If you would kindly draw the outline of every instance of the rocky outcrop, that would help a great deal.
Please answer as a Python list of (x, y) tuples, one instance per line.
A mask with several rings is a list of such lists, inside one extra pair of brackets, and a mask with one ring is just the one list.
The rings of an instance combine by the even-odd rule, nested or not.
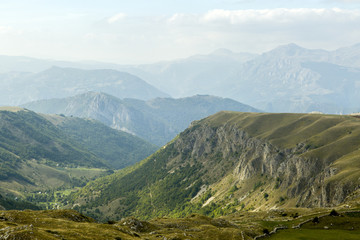
[(201, 171), (205, 173), (203, 177), (211, 183), (218, 181), (231, 170), (238, 180), (243, 181), (262, 175), (266, 175), (273, 179), (278, 179), (278, 188), (286, 192), (288, 198), (293, 198), (297, 199), (297, 205), (307, 207), (324, 207), (337, 205), (343, 202), (348, 195), (357, 189), (355, 185), (348, 182), (327, 182), (329, 178), (337, 174), (337, 169), (331, 166), (332, 162), (327, 159), (323, 159), (304, 157), (301, 155), (307, 151), (305, 144), (300, 142), (294, 148), (286, 149), (282, 149), (265, 140), (250, 136), (236, 125), (226, 124), (219, 127), (212, 127), (206, 124), (198, 124), (194, 123), (193, 127), (182, 133), (175, 143), (175, 147), (183, 156), (176, 161), (170, 163), (174, 166), (178, 165), (184, 159), (191, 159), (192, 162), (201, 162), (203, 166)]

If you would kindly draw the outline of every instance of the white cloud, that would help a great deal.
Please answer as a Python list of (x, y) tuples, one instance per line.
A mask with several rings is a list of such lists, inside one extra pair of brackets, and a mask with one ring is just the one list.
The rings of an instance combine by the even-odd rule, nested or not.
[[(351, 10), (347, 9), (333, 8), (329, 9), (323, 8), (280, 8), (276, 9), (264, 9), (234, 10), (215, 9), (203, 14), (194, 15), (180, 14), (172, 15), (167, 24), (173, 25), (173, 32), (178, 30), (178, 35), (184, 39), (188, 36), (191, 40), (195, 34), (204, 38), (196, 38), (207, 44), (214, 46), (233, 48), (235, 50), (246, 50), (260, 52), (267, 50), (278, 45), (293, 42), (301, 44), (305, 47), (316, 48), (324, 48), (333, 49), (339, 47), (353, 44), (360, 41), (360, 9), (355, 9)], [(238, 48), (243, 45), (243, 49)]]
[(331, 21), (329, 22), (360, 20), (360, 10), (348, 10), (336, 8), (330, 9), (315, 9), (301, 8), (293, 9), (279, 8), (277, 9), (247, 10), (240, 10), (236, 11), (222, 10), (221, 9), (209, 11), (208, 13), (199, 16), (199, 17), (203, 23), (211, 24), (212, 23), (225, 23), (234, 25), (238, 24), (257, 23), (271, 24), (272, 23), (289, 23), (294, 22), (299, 23), (300, 21), (304, 22), (317, 21), (325, 22), (323, 21)]
[(115, 15), (107, 19), (107, 20), (109, 24), (112, 24), (118, 21), (123, 20), (126, 16), (127, 15), (123, 13), (119, 13)]
[[(200, 14), (179, 13), (167, 16), (132, 17), (126, 20), (126, 24), (99, 25), (91, 34), (86, 36), (89, 44), (96, 44), (99, 54), (111, 52), (117, 58), (124, 56), (137, 57), (139, 62), (150, 62), (187, 56), (198, 53), (207, 53), (219, 48), (226, 48), (239, 52), (243, 51), (260, 53), (271, 49), (283, 44), (293, 42), (308, 48), (316, 48), (333, 49), (354, 44), (360, 40), (360, 10), (354, 10), (335, 8), (331, 9), (321, 8), (279, 8), (277, 9), (266, 9), (230, 10), (216, 9)], [(108, 24), (124, 19), (125, 15), (118, 14), (106, 20)]]
[[(314, 48), (333, 49), (354, 44), (360, 41), (360, 9), (326, 8), (279, 8), (277, 9), (262, 9), (232, 10), (216, 9), (200, 14), (191, 14), (180, 12), (173, 15), (161, 15), (137, 16), (120, 13), (107, 17), (96, 15), (81, 16), (73, 15), (76, 21), (64, 20), (42, 24), (38, 21), (22, 26), (15, 23), (2, 22), (0, 28), (0, 45), (10, 53), (16, 55), (45, 56), (59, 56), (64, 59), (68, 56), (74, 59), (93, 59), (126, 63), (135, 63), (151, 62), (188, 56), (199, 53), (206, 54), (218, 48), (227, 48), (237, 52), (243, 51), (260, 53), (269, 50), (282, 44), (293, 42), (308, 48)], [(16, 34), (22, 29), (22, 35)], [(333, 1), (331, 0), (318, 0), (322, 1)], [(115, 24), (120, 22), (125, 24)]]
[(183, 14), (177, 13), (175, 14), (168, 19), (169, 24), (170, 23), (173, 23), (179, 20), (182, 21), (183, 21), (184, 17), (185, 19), (186, 14)]

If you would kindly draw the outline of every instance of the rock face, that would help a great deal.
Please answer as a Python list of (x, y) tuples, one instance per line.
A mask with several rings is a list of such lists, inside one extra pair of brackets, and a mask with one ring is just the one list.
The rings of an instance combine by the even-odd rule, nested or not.
[[(265, 140), (250, 136), (245, 131), (241, 130), (235, 125), (227, 125), (215, 128), (205, 125), (201, 125), (188, 135), (184, 136), (175, 142), (175, 148), (182, 149), (178, 152), (191, 152), (188, 159), (195, 159), (202, 162), (203, 166), (209, 166), (207, 173), (203, 177), (209, 178), (213, 182), (220, 179), (212, 178), (221, 172), (219, 176), (223, 176), (232, 168), (224, 169), (224, 166), (234, 166), (233, 170), (233, 174), (240, 182), (255, 178), (259, 175), (266, 175), (273, 179), (281, 179), (281, 189), (285, 190), (288, 198), (297, 198), (297, 205), (308, 207), (328, 207), (337, 205), (343, 202), (348, 195), (356, 190), (359, 186), (350, 182), (330, 182), (327, 180), (337, 174), (337, 169), (331, 166), (332, 162), (327, 159), (323, 159), (301, 156), (304, 153), (309, 152), (304, 143), (300, 142), (295, 147), (287, 149), (283, 149), (276, 146)], [(218, 163), (216, 158), (208, 158), (205, 156), (218, 155), (222, 155), (222, 159)]]
[[(114, 207), (115, 201), (119, 206), (118, 216), (136, 215), (142, 217), (152, 217), (164, 214), (185, 214), (191, 212), (199, 212), (207, 214), (222, 214), (226, 211), (234, 211), (245, 208), (249, 210), (262, 209), (266, 210), (279, 207), (330, 207), (343, 203), (359, 189), (360, 170), (359, 165), (360, 123), (359, 119), (349, 116), (300, 114), (277, 114), (255, 113), (221, 112), (202, 120), (193, 122), (190, 127), (180, 134), (175, 139), (130, 171), (116, 174), (110, 178), (101, 179), (94, 184), (90, 183), (78, 193), (75, 203), (86, 209), (96, 209), (96, 205), (108, 209), (103, 213), (108, 214), (109, 209)], [(91, 193), (98, 192), (101, 185), (101, 192), (95, 196)]]

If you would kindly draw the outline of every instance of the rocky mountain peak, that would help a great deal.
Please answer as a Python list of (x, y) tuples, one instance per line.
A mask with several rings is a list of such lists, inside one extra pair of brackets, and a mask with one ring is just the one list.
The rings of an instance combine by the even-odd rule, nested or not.
[(274, 56), (283, 57), (293, 57), (300, 56), (307, 53), (308, 51), (308, 50), (294, 43), (289, 43), (291, 44), (282, 45), (266, 53), (263, 53), (267, 55), (270, 54)]

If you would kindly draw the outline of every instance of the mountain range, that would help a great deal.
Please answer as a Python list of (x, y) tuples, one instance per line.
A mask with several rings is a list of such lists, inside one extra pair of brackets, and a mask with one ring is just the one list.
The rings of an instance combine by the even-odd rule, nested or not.
[(260, 55), (246, 55), (242, 58), (235, 58), (236, 54), (229, 51), (222, 51), (222, 54), (211, 54), (205, 57), (191, 57), (186, 59), (149, 65), (141, 65), (122, 69), (138, 76), (175, 97), (189, 96), (195, 93), (202, 93), (231, 98), (269, 112), (305, 112), (319, 111), (327, 113), (348, 113), (360, 111), (358, 104), (359, 100), (360, 74), (360, 44), (332, 51), (303, 48), (295, 44), (288, 44), (276, 48)]
[(14, 56), (0, 55), (0, 73), (17, 72), (39, 73), (55, 66), (62, 68), (74, 68), (86, 70), (103, 69), (117, 69), (118, 64), (89, 61), (76, 62), (66, 61), (53, 60), (49, 59), (41, 59), (29, 57), (21, 56)]
[[(63, 98), (90, 91), (104, 92), (122, 99), (128, 97), (146, 100), (157, 97), (186, 97), (198, 94), (208, 94), (232, 99), (250, 105), (268, 112), (300, 112), (304, 113), (315, 111), (327, 113), (346, 114), (360, 111), (359, 106), (355, 103), (359, 102), (360, 74), (360, 44), (331, 51), (316, 49), (307, 49), (294, 44), (287, 44), (261, 54), (235, 53), (225, 49), (220, 49), (207, 55), (196, 55), (185, 59), (142, 65), (121, 65), (106, 63), (88, 62), (76, 63), (35, 59), (20, 57), (0, 56), (0, 62), (4, 62), (0, 76), (3, 92), (1, 100), (2, 105), (16, 105), (31, 101), (52, 98)], [(70, 68), (48, 68), (51, 64)], [(103, 69), (105, 68), (114, 70), (79, 70), (82, 69)], [(27, 70), (33, 73), (23, 73)]]
[(359, 181), (360, 173), (359, 169), (360, 119), (352, 116), (345, 116), (314, 114), (288, 114), (221, 112), (207, 118), (197, 121), (157, 152), (136, 165), (91, 182), (72, 197), (72, 205), (82, 212), (100, 219), (120, 219), (128, 215), (144, 218), (150, 218), (164, 216), (182, 217), (195, 212), (211, 216), (220, 216), (242, 210), (251, 211), (303, 207), (309, 208), (324, 207), (335, 207), (345, 203), (352, 205), (359, 201)]
[(67, 116), (75, 116), (95, 119), (110, 127), (131, 133), (140, 137), (156, 145), (161, 146), (165, 144), (186, 128), (192, 121), (201, 119), (222, 110), (227, 110), (247, 112), (257, 112), (258, 110), (249, 106), (230, 99), (204, 95), (198, 95), (191, 97), (177, 99), (167, 98), (157, 98), (146, 101), (135, 99), (120, 99), (105, 93), (89, 92), (87, 93), (63, 99), (55, 99), (35, 101), (21, 106), (36, 112), (51, 114), (64, 114)]
[(72, 68), (67, 68), (53, 67), (44, 71), (37, 73), (22, 73), (16, 72), (4, 73), (0, 75), (0, 104), (13, 106), (36, 100), (54, 98), (67, 97), (90, 91), (103, 91), (121, 98), (131, 97), (145, 100), (157, 97), (167, 97), (168, 95), (160, 91), (139, 78), (133, 75), (127, 73), (114, 70), (84, 70)]
[[(174, 97), (185, 97), (200, 94), (207, 94), (219, 96), (228, 97), (218, 90), (217, 87), (223, 84), (230, 89), (232, 87), (227, 85), (226, 79), (230, 78), (237, 70), (240, 65), (256, 57), (256, 54), (246, 53), (235, 53), (226, 49), (219, 49), (207, 55), (196, 55), (188, 58), (145, 65), (127, 66), (119, 68), (124, 71), (129, 72), (144, 79), (148, 82), (168, 93)], [(242, 92), (238, 94), (243, 94)]]

